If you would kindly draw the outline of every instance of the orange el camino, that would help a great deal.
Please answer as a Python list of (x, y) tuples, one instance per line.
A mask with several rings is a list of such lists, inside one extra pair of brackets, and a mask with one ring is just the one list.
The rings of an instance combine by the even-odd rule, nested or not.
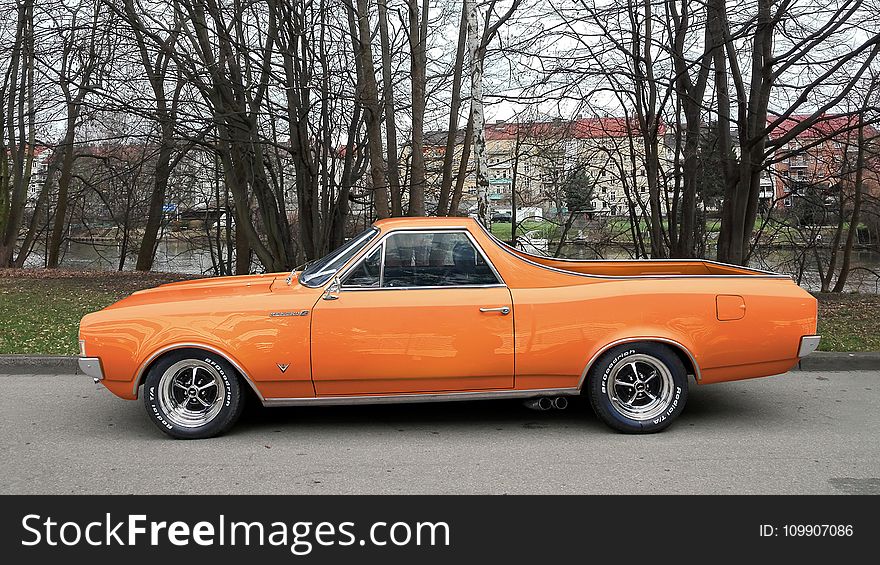
[(585, 394), (599, 418), (617, 431), (654, 433), (667, 427), (686, 407), (690, 375), (698, 385), (785, 373), (818, 346), (816, 300), (786, 276), (703, 260), (635, 260), (579, 261), (533, 256), (505, 245), (469, 218), (397, 218), (379, 221), (335, 251), (298, 272), (194, 280), (141, 291), (83, 319), (80, 328), (81, 369), (122, 399), (137, 399), (140, 390), (150, 418), (164, 432), (176, 438), (204, 438), (225, 432), (237, 421), (249, 388), (265, 406), (290, 406), (521, 398), (538, 408), (565, 407), (568, 397)]

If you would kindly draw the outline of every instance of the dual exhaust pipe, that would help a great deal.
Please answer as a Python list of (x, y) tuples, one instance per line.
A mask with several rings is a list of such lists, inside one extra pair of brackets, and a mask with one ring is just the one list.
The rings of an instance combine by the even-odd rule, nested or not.
[(557, 397), (544, 396), (530, 399), (525, 401), (525, 406), (533, 410), (544, 411), (550, 410), (552, 409), (563, 410), (567, 408), (569, 403), (566, 397), (562, 396)]

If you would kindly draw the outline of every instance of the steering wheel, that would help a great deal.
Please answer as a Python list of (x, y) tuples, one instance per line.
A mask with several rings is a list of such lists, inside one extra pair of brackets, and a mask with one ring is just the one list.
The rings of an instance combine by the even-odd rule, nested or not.
[(378, 280), (379, 276), (379, 272), (374, 272), (369, 264), (369, 262), (365, 260), (362, 264), (364, 269), (364, 271), (371, 279), (374, 278)]

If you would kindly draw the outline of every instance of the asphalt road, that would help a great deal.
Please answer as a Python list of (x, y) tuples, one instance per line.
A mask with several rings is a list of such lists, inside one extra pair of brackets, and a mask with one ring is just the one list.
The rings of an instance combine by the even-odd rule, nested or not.
[(199, 441), (176, 441), (165, 437), (146, 417), (142, 403), (119, 400), (84, 376), (0, 375), (0, 493), (311, 493), (495, 493), (526, 494), (579, 493), (880, 493), (880, 372), (793, 372), (783, 376), (692, 388), (689, 403), (682, 417), (666, 432), (646, 437), (615, 434), (597, 420), (586, 403), (574, 404), (566, 411), (533, 412), (517, 401), (476, 402), (417, 405), (266, 409), (250, 406), (234, 429), (224, 437)]

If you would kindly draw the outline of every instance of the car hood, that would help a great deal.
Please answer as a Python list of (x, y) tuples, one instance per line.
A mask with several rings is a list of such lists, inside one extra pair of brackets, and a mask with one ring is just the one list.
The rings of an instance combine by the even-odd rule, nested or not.
[(271, 273), (268, 274), (233, 276), (201, 279), (171, 283), (148, 289), (135, 292), (130, 296), (106, 307), (110, 309), (159, 303), (187, 301), (231, 295), (238, 296), (270, 292), (273, 284), (280, 279), (282, 284), (286, 284), (287, 273)]

